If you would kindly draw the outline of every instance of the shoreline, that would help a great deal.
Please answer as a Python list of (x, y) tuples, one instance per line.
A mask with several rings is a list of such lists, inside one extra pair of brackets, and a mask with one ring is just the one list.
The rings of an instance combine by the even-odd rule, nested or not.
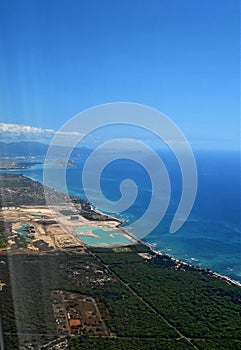
[(154, 249), (153, 245), (150, 244), (146, 242), (141, 242), (145, 245), (149, 247), (154, 254), (161, 256), (166, 256), (170, 258), (173, 261), (178, 264), (180, 264), (184, 266), (187, 266), (194, 269), (205, 272), (211, 276), (214, 277), (224, 280), (229, 284), (232, 284), (237, 286), (241, 288), (241, 282), (240, 282), (229, 277), (225, 275), (223, 275), (208, 268), (206, 268), (202, 267), (202, 268), (192, 264), (187, 263), (181, 260), (175, 258), (169, 255), (163, 253)]
[[(120, 227), (126, 222), (124, 221), (123, 221), (120, 219), (114, 217), (109, 214), (102, 212), (98, 209), (97, 209), (90, 203), (89, 202), (91, 210), (94, 212), (107, 217), (111, 220), (119, 222), (119, 225), (116, 227)], [(75, 197), (78, 199), (80, 199), (76, 196), (72, 196)]]
[[(125, 222), (108, 214), (104, 213), (97, 209), (95, 209), (93, 205), (89, 203), (91, 210), (96, 213), (100, 215), (106, 216), (110, 220), (120, 223), (116, 227), (122, 234), (126, 235), (131, 238), (131, 243), (122, 246), (130, 246), (137, 243), (144, 245), (150, 249), (153, 253), (160, 256), (164, 255), (176, 263), (185, 266), (201, 271), (203, 271), (213, 277), (224, 280), (229, 284), (235, 285), (241, 288), (241, 282), (240, 282), (218, 272), (212, 270), (207, 267), (206, 268), (202, 267), (202, 268), (175, 258), (175, 257), (166, 254), (156, 250), (153, 245), (147, 242), (143, 242), (127, 230), (123, 226)], [(32, 177), (22, 174), (17, 174), (32, 181), (41, 185), (42, 186), (46, 186), (38, 180), (32, 178)], [(107, 244), (102, 248), (115, 248), (116, 245)], [(85, 200), (73, 195), (74, 196), (68, 196), (84, 202)], [(99, 244), (92, 247), (101, 247)], [(53, 188), (47, 186), (54, 190), (54, 191), (59, 192)], [(9, 171), (4, 171), (5, 175)], [(62, 193), (63, 194), (67, 195), (66, 193)], [(1, 174), (1, 168), (0, 171)]]

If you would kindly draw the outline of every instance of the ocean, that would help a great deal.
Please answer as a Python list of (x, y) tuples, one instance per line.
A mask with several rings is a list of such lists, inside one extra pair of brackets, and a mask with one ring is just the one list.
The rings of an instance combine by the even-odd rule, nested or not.
[[(160, 151), (161, 156), (167, 168), (171, 185), (171, 200), (165, 216), (158, 226), (142, 240), (153, 246), (155, 250), (160, 251), (185, 262), (201, 267), (210, 269), (241, 282), (241, 241), (240, 218), (240, 156), (238, 152), (204, 151), (195, 152), (198, 174), (198, 186), (196, 199), (190, 215), (184, 225), (175, 233), (169, 233), (169, 227), (181, 196), (181, 173), (175, 158)], [(123, 220), (130, 226), (144, 214), (152, 196), (152, 185), (147, 172), (141, 165), (131, 160), (123, 159), (118, 159), (107, 165), (101, 175), (101, 189), (105, 197), (112, 201), (120, 200), (120, 182), (127, 178), (131, 179), (136, 183), (138, 191), (137, 198), (131, 207), (121, 213), (108, 211), (108, 213)], [(69, 194), (86, 199), (82, 183), (82, 172), (85, 161), (85, 157), (73, 159), (76, 167), (68, 167), (66, 173), (67, 185)], [(43, 166), (39, 164), (27, 169), (15, 171), (43, 183)], [(60, 167), (49, 165), (53, 175), (48, 184), (62, 192), (64, 190), (57, 180)], [(93, 191), (92, 196), (93, 201), (98, 192)], [(100, 204), (97, 209), (104, 211)]]

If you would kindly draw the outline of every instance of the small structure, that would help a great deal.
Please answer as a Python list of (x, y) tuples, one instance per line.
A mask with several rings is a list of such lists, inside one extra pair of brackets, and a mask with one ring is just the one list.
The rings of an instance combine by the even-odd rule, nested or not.
[(70, 220), (78, 220), (79, 218), (79, 216), (77, 215), (71, 215), (70, 218)]

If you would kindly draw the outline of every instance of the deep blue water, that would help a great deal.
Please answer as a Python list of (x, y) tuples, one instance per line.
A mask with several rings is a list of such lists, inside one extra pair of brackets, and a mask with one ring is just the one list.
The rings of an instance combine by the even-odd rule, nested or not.
[[(189, 218), (179, 231), (173, 234), (169, 234), (169, 227), (179, 201), (181, 192), (181, 176), (179, 167), (176, 163), (175, 158), (168, 154), (162, 154), (162, 158), (166, 165), (170, 178), (172, 189), (170, 205), (164, 218), (157, 228), (143, 240), (154, 245), (156, 249), (182, 260), (203, 267), (209, 268), (241, 282), (241, 243), (240, 220), (240, 161), (239, 154), (234, 152), (197, 152), (195, 156), (198, 170), (198, 188), (196, 200)], [(102, 173), (101, 182), (102, 191), (109, 200), (118, 200), (120, 196), (119, 183), (126, 178), (134, 179), (138, 187), (138, 195), (134, 204), (126, 211), (122, 213), (110, 213), (124, 220), (129, 224), (135, 222), (145, 211), (150, 201), (152, 193), (150, 178), (145, 170), (139, 165), (130, 160), (120, 159), (108, 165)], [(67, 178), (68, 190), (70, 194), (85, 198), (81, 178), (82, 170), (85, 159), (74, 159), (78, 167), (68, 167), (67, 172)], [(42, 165), (37, 165), (20, 173), (42, 182)], [(53, 178), (49, 184), (59, 190), (63, 190), (57, 180), (58, 167), (52, 168)], [(93, 197), (99, 194), (93, 192)], [(100, 206), (98, 209), (103, 210)]]

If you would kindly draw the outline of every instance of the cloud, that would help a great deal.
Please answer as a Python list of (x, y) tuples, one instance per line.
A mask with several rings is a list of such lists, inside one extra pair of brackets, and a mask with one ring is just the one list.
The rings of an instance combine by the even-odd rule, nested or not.
[(43, 129), (26, 125), (17, 124), (5, 123), (0, 123), (0, 137), (1, 141), (6, 142), (32, 141), (48, 143), (53, 137), (56, 131), (48, 129)]
[(84, 135), (76, 131), (70, 132), (57, 132), (51, 129), (44, 129), (27, 125), (20, 124), (6, 123), (0, 123), (0, 140), (7, 143), (12, 142), (16, 142), (27, 141), (45, 143), (49, 144), (55, 135), (58, 133), (59, 137), (61, 140), (61, 144), (68, 143), (69, 138), (79, 138)]

